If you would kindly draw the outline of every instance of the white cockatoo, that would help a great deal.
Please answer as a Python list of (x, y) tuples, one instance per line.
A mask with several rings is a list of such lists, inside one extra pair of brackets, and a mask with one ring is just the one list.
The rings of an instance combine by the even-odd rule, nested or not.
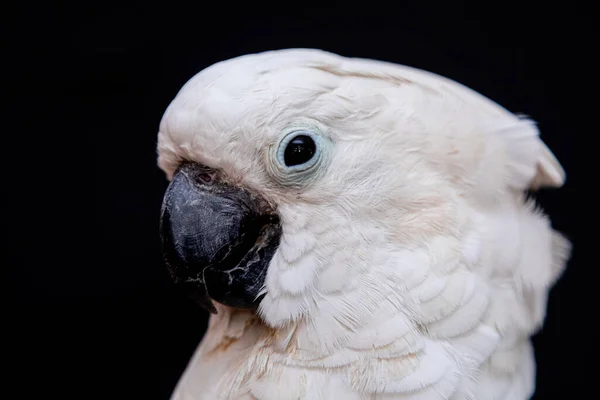
[(530, 339), (545, 319), (548, 291), (563, 269), (570, 252), (570, 242), (552, 229), (549, 220), (526, 195), (530, 189), (562, 186), (564, 170), (540, 138), (535, 122), (510, 112), (461, 84), (431, 73), (385, 62), (345, 57), (314, 49), (289, 49), (242, 56), (210, 66), (186, 83), (163, 115), (158, 134), (158, 162), (170, 181), (162, 207), (161, 230), (165, 260), (175, 282), (212, 313), (207, 331), (172, 395), (173, 400), (227, 399), (280, 400), (313, 399), (481, 399), (527, 400), (535, 389), (535, 360)]

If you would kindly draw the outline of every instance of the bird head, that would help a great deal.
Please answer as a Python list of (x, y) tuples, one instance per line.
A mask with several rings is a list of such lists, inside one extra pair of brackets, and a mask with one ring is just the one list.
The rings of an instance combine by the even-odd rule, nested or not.
[(280, 327), (304, 317), (329, 316), (330, 323), (349, 328), (359, 325), (389, 302), (410, 312), (410, 302), (400, 294), (402, 289), (418, 283), (435, 265), (451, 266), (462, 261), (473, 245), (467, 241), (471, 204), (492, 204), (505, 193), (534, 185), (561, 185), (562, 172), (537, 137), (536, 126), (459, 84), (427, 72), (382, 62), (346, 58), (322, 51), (298, 49), (267, 52), (234, 58), (208, 67), (186, 83), (166, 111), (160, 125), (158, 146), (159, 164), (170, 181), (162, 206), (161, 229), (165, 259), (174, 279), (211, 312), (216, 312), (214, 301), (231, 307), (254, 309), (267, 324)]

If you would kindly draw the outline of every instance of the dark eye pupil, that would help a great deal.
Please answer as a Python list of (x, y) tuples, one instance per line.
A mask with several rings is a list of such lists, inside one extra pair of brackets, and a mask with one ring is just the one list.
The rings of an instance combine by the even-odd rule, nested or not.
[(316, 146), (313, 140), (309, 136), (303, 135), (299, 135), (290, 141), (287, 146), (284, 153), (284, 163), (289, 167), (306, 163), (312, 158), (316, 150)]

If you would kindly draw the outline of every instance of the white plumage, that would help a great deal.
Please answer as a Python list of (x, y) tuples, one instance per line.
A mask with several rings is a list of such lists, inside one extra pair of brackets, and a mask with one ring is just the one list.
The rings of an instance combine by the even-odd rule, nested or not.
[[(525, 189), (562, 185), (565, 172), (541, 140), (534, 122), (515, 115), (460, 84), (431, 73), (379, 61), (347, 58), (316, 50), (293, 49), (249, 55), (218, 63), (199, 73), (185, 85), (164, 114), (159, 133), (159, 164), (170, 178), (180, 161), (189, 160), (222, 170), (229, 180), (259, 193), (275, 207), (282, 220), (283, 236), (269, 267), (258, 314), (217, 305), (219, 313), (211, 316), (209, 328), (173, 395), (173, 400), (226, 399), (284, 400), (289, 399), (527, 399), (534, 390), (535, 365), (530, 338), (544, 320), (548, 290), (561, 273), (569, 253), (569, 242), (552, 229), (548, 220), (524, 195)], [(271, 150), (283, 132), (291, 127), (308, 127), (319, 131), (327, 141), (316, 173), (290, 177), (276, 167)]]

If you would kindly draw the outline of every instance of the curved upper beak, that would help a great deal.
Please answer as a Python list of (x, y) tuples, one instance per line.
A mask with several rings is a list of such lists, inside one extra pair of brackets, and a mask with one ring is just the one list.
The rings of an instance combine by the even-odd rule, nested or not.
[(256, 308), (262, 298), (266, 273), (271, 259), (279, 244), (281, 229), (278, 216), (259, 198), (243, 188), (230, 185), (219, 180), (215, 171), (201, 165), (189, 163), (182, 166), (177, 170), (165, 193), (162, 207), (160, 228), (165, 262), (175, 282), (180, 285), (205, 308), (211, 312), (216, 313), (212, 299), (229, 306), (240, 308)]

